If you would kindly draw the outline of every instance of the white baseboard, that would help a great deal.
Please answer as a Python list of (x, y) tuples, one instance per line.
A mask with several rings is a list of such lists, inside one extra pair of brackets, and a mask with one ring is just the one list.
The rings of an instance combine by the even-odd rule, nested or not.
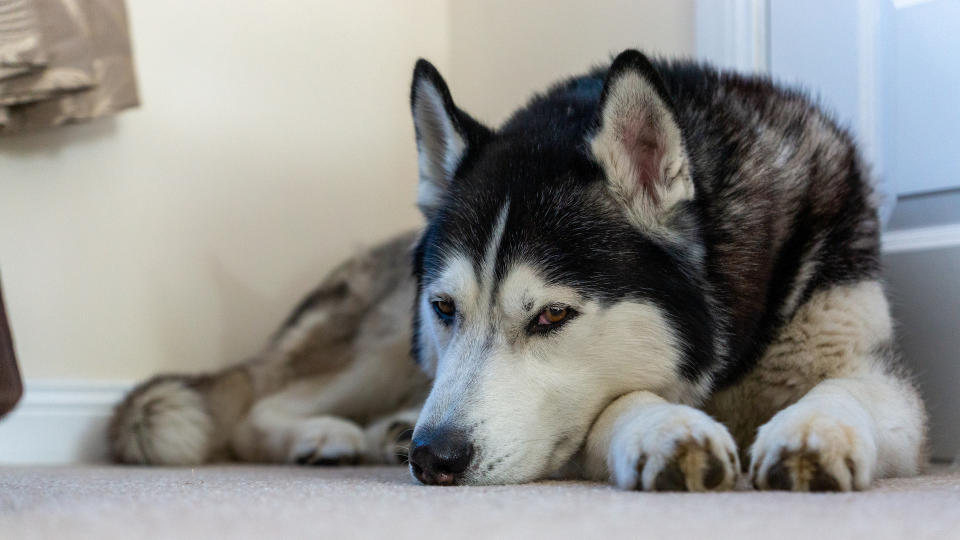
[(915, 251), (940, 249), (960, 246), (960, 224), (950, 224), (885, 232), (882, 237), (882, 250), (885, 254)]
[(27, 380), (23, 400), (11, 414), (0, 422), (0, 464), (60, 464), (94, 462), (101, 462), (107, 460), (106, 427), (114, 406), (133, 387), (129, 382)]

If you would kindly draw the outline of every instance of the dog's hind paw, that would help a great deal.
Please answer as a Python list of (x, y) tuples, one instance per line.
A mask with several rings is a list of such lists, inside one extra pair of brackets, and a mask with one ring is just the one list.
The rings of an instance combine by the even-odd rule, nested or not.
[(288, 461), (292, 463), (312, 465), (347, 465), (359, 463), (366, 451), (366, 443), (363, 431), (360, 426), (348, 420), (330, 416), (305, 419), (295, 430), (288, 454)]
[(685, 406), (663, 404), (631, 419), (614, 434), (608, 460), (608, 465), (613, 483), (622, 488), (650, 491), (714, 491), (731, 489), (736, 482), (739, 466), (735, 443), (725, 427), (701, 411)]
[(798, 404), (781, 412), (759, 429), (757, 438), (751, 449), (751, 481), (757, 489), (804, 491), (845, 491), (865, 489), (869, 486), (876, 461), (876, 446), (868, 430), (854, 422), (843, 421), (824, 411)]
[(378, 463), (394, 465), (407, 463), (409, 448), (414, 428), (419, 412), (416, 408), (397, 412), (379, 419), (366, 427), (365, 432), (368, 450), (366, 460), (371, 463)]

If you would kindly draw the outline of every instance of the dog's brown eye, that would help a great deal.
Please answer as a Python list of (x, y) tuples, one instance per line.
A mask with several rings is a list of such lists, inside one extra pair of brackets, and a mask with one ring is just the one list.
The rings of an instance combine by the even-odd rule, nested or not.
[(549, 334), (558, 330), (562, 327), (569, 321), (580, 314), (571, 307), (563, 305), (554, 305), (546, 307), (535, 317), (530, 322), (527, 327), (527, 332), (532, 335), (539, 334)]
[(563, 306), (555, 306), (544, 309), (540, 314), (538, 320), (538, 325), (551, 325), (556, 324), (566, 319), (570, 312), (570, 308)]
[(455, 311), (453, 303), (448, 301), (436, 301), (435, 304), (437, 308), (442, 314), (447, 315), (453, 315)]
[(440, 319), (445, 322), (453, 321), (452, 320), (456, 312), (456, 306), (452, 301), (446, 300), (437, 300), (432, 302), (434, 310)]

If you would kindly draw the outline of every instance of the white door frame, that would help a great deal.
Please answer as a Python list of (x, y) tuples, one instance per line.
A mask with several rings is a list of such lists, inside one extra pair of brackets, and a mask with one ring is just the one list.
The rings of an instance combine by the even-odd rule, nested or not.
[(748, 73), (769, 73), (769, 0), (695, 0), (695, 36), (697, 57), (720, 67), (726, 68)]

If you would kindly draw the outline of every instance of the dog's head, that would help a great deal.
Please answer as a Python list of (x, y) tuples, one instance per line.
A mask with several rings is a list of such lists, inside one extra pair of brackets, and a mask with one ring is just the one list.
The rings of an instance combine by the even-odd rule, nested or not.
[(600, 411), (617, 396), (633, 390), (652, 390), (671, 400), (687, 400), (706, 384), (703, 370), (713, 350), (700, 282), (702, 255), (694, 212), (694, 185), (683, 137), (668, 91), (653, 65), (640, 52), (628, 51), (618, 56), (608, 70), (568, 81), (535, 98), (496, 131), (487, 128), (456, 107), (445, 82), (433, 66), (422, 59), (415, 68), (411, 100), (419, 154), (420, 176), (417, 204), (429, 222), (415, 252), (415, 271), (419, 285), (415, 311), (414, 352), (423, 367), (435, 380), (415, 430), (411, 456), (412, 474), (427, 484), (523, 482), (548, 475), (571, 460)]

